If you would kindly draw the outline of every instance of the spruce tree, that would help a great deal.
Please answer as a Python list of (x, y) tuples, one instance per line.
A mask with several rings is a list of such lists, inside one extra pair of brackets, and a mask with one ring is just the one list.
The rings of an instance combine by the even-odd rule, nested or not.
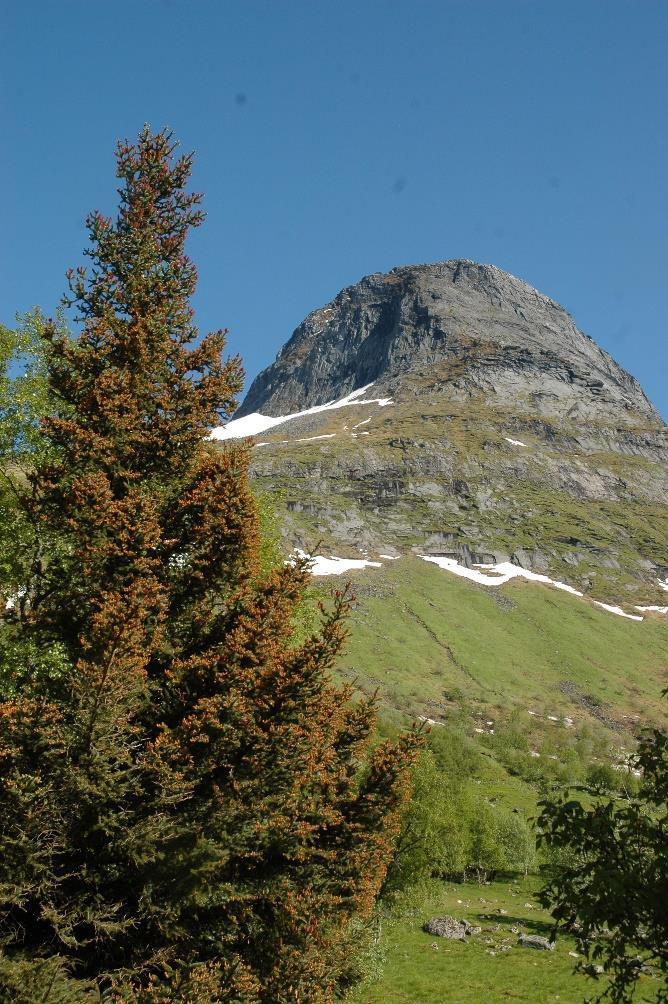
[(118, 144), (119, 209), (115, 222), (95, 212), (88, 218), (92, 269), (70, 272), (71, 301), (79, 311), (81, 334), (73, 340), (47, 325), (49, 379), (59, 409), (43, 423), (51, 449), (34, 474), (23, 502), (35, 534), (35, 554), (22, 603), (4, 612), (20, 626), (24, 656), (15, 663), (19, 697), (0, 705), (0, 777), (3, 823), (0, 845), (0, 1002), (62, 1004), (74, 1001), (276, 1004), (332, 1001), (350, 978), (350, 918), (370, 910), (389, 863), (416, 743), (412, 735), (369, 751), (375, 706), (332, 684), (329, 673), (345, 637), (346, 595), (336, 594), (316, 634), (296, 643), (293, 622), (310, 576), (303, 561), (262, 571), (257, 516), (248, 482), (249, 444), (231, 443), (220, 449), (206, 440), (208, 430), (231, 412), (243, 380), (239, 359), (220, 362), (226, 334), (220, 330), (199, 340), (190, 303), (197, 275), (184, 250), (187, 233), (202, 222), (201, 197), (187, 192), (192, 157), (176, 157), (171, 134), (144, 129), (135, 143)]

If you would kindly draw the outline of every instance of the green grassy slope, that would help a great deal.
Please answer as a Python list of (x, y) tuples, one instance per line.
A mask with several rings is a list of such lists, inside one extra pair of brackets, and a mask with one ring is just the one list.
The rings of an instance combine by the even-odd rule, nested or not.
[[(475, 799), (533, 818), (545, 792), (584, 777), (593, 764), (612, 763), (632, 747), (637, 728), (649, 722), (665, 723), (665, 705), (659, 697), (668, 675), (668, 618), (658, 615), (637, 623), (598, 609), (586, 601), (543, 585), (517, 580), (495, 589), (466, 581), (417, 558), (407, 557), (349, 576), (357, 595), (346, 652), (340, 662), (340, 673), (366, 692), (378, 691), (383, 719), (405, 724), (411, 716), (423, 716), (467, 736), (479, 758), (469, 785)], [(541, 882), (539, 875), (509, 876), (490, 885), (433, 882), (427, 896), (418, 890), (399, 913), (385, 920), (377, 949), (380, 959), (379, 974), (354, 992), (353, 1004), (477, 1004), (481, 1001), (578, 1004), (602, 986), (573, 973), (575, 944), (569, 937), (561, 937), (554, 952), (539, 952), (517, 946), (517, 931), (549, 935), (551, 917), (539, 907), (534, 895)], [(421, 931), (424, 920), (444, 913), (482, 925), (483, 931), (463, 944), (435, 938)], [(655, 1000), (656, 980), (645, 976), (642, 988), (644, 1000)], [(332, 579), (319, 580), (318, 592), (331, 587)]]
[(591, 717), (623, 729), (637, 720), (662, 720), (660, 692), (668, 680), (668, 618), (657, 615), (638, 623), (598, 609), (588, 602), (540, 584), (514, 580), (502, 587), (482, 587), (416, 558), (408, 557), (350, 576), (358, 598), (341, 672), (366, 691), (377, 690), (386, 707), (438, 719), (463, 701), (482, 710), (532, 709), (542, 715), (569, 716), (576, 722)]

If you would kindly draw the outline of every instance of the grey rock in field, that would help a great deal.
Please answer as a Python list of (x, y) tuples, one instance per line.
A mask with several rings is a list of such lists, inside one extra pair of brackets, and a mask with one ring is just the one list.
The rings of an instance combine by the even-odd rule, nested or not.
[(553, 951), (555, 947), (555, 943), (543, 937), (534, 935), (525, 935), (521, 933), (518, 939), (518, 944), (523, 947), (534, 948), (532, 949)]
[[(343, 290), (326, 306), (307, 315), (271, 365), (255, 378), (237, 415), (259, 412), (276, 417), (336, 399), (373, 382), (375, 396), (384, 391), (392, 394), (406, 377), (438, 376), (428, 389), (461, 400), (480, 389), (502, 405), (523, 398), (535, 415), (599, 420), (603, 415), (623, 423), (629, 415), (655, 421), (660, 419), (636, 380), (576, 327), (569, 313), (552, 299), (495, 266), (464, 260), (453, 260), (428, 264), (399, 267), (386, 274), (374, 274)], [(413, 387), (419, 395), (425, 388)]]
[(469, 922), (465, 920), (459, 921), (452, 917), (446, 916), (433, 918), (429, 920), (423, 925), (423, 929), (426, 933), (452, 940), (465, 940), (466, 937), (480, 933), (481, 928), (473, 925)]

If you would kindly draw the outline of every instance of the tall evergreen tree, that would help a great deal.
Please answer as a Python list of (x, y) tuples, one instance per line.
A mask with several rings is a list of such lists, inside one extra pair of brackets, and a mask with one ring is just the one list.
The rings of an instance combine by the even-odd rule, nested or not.
[(310, 574), (302, 562), (262, 573), (256, 513), (247, 479), (249, 446), (232, 443), (221, 450), (206, 441), (206, 432), (232, 409), (243, 378), (237, 358), (222, 364), (223, 331), (198, 339), (189, 302), (197, 275), (183, 248), (189, 229), (202, 223), (201, 197), (186, 191), (192, 158), (176, 156), (170, 133), (143, 130), (136, 144), (119, 144), (120, 211), (115, 223), (96, 212), (89, 217), (92, 270), (70, 272), (71, 302), (78, 307), (83, 333), (74, 341), (48, 326), (50, 383), (62, 407), (44, 423), (52, 449), (34, 474), (25, 505), (40, 544), (21, 605), (4, 612), (20, 621), (25, 650), (54, 660), (60, 671), (43, 673), (39, 659), (16, 660), (21, 696), (0, 706), (0, 779), (4, 827), (0, 839), (0, 1001), (60, 1004), (72, 1001), (325, 1003), (340, 994), (349, 976), (347, 933), (353, 915), (370, 910), (388, 864), (416, 742), (411, 736), (368, 752), (375, 708), (332, 685), (328, 673), (343, 643), (346, 595), (336, 595), (317, 633), (296, 644), (292, 623)]

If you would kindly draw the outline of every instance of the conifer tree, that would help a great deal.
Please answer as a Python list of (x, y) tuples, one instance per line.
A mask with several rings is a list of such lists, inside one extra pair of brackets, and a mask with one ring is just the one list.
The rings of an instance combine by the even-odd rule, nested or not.
[[(347, 934), (352, 916), (370, 911), (390, 858), (415, 746), (412, 735), (368, 752), (375, 707), (334, 686), (328, 674), (345, 638), (346, 595), (336, 595), (317, 633), (296, 644), (292, 623), (310, 574), (303, 561), (262, 572), (257, 518), (248, 483), (249, 446), (233, 442), (221, 449), (206, 441), (207, 431), (232, 411), (243, 378), (238, 359), (220, 362), (226, 333), (219, 331), (199, 340), (190, 303), (197, 275), (184, 250), (187, 233), (202, 222), (201, 197), (186, 191), (192, 158), (176, 156), (171, 134), (144, 129), (135, 143), (118, 144), (120, 209), (115, 222), (95, 212), (88, 219), (92, 268), (70, 273), (71, 301), (79, 311), (83, 331), (71, 341), (54, 324), (46, 328), (51, 389), (62, 407), (43, 424), (52, 449), (34, 474), (23, 504), (35, 530), (36, 552), (22, 604), (4, 613), (20, 623), (26, 656), (15, 665), (21, 696), (0, 706), (0, 1002), (64, 1004), (75, 1001), (273, 1004), (332, 1001), (350, 979)], [(35, 652), (59, 665), (59, 672), (41, 672)]]

